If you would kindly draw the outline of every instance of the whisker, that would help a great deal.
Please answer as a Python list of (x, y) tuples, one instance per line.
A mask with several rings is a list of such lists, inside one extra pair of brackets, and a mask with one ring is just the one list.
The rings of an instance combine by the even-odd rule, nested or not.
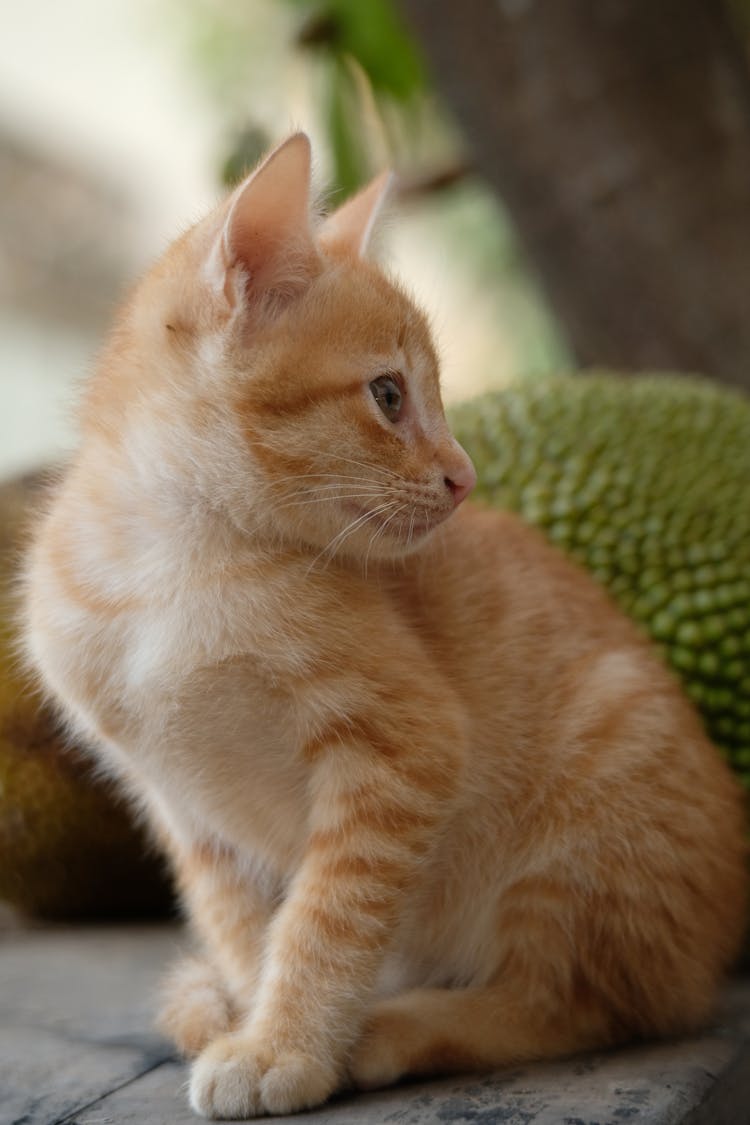
[(328, 450), (321, 450), (319, 452), (355, 466), (361, 468), (380, 473), (388, 478), (397, 480), (403, 483), (409, 483), (408, 479), (388, 467), (359, 461)]
[(344, 493), (324, 496), (300, 497), (291, 499), (282, 504), (274, 505), (273, 512), (278, 512), (291, 507), (302, 507), (314, 504), (328, 503), (340, 500), (369, 499), (379, 499), (382, 495), (382, 490), (367, 492)]
[(364, 576), (366, 580), (368, 576), (368, 564), (371, 550), (379, 536), (383, 535), (391, 521), (397, 516), (406, 508), (406, 504), (400, 504), (388, 517), (379, 528), (376, 529), (370, 538), (364, 561)]
[[(272, 487), (267, 490), (268, 502), (278, 511), (280, 507), (296, 503), (298, 499), (313, 496), (319, 496), (323, 499), (343, 499), (349, 496), (360, 498), (368, 496), (376, 499), (384, 496), (385, 482), (364, 479), (360, 485), (359, 478), (343, 478), (337, 477), (335, 482), (317, 485), (313, 484), (297, 491), (294, 495), (282, 494), (282, 504), (276, 502)], [(394, 500), (403, 499), (407, 501), (414, 499), (411, 490), (389, 484), (387, 488), (387, 495)], [(272, 486), (278, 482), (270, 482)]]
[(374, 509), (364, 513), (356, 518), (336, 535), (313, 560), (308, 569), (308, 573), (324, 555), (330, 554), (329, 563), (333, 558), (337, 550), (349, 536), (355, 532), (359, 527), (382, 512), (387, 511), (393, 504), (392, 499)]
[(339, 533), (331, 542), (326, 550), (332, 550), (333, 554), (354, 531), (371, 519), (386, 511), (391, 507), (393, 502), (389, 500), (385, 503), (369, 511), (364, 513)]
[[(292, 451), (293, 455), (297, 453), (309, 456), (321, 456), (352, 465), (362, 469), (377, 473), (387, 479), (396, 480), (404, 484), (410, 484), (409, 480), (388, 467), (360, 461), (328, 449), (318, 448), (306, 448)], [(276, 444), (266, 441), (255, 441), (256, 445), (274, 452), (290, 453), (290, 451), (284, 447), (283, 443)], [(317, 475), (313, 473), (308, 475)]]
[[(298, 490), (292, 494), (296, 496), (317, 495), (323, 493), (331, 493), (338, 489), (345, 493), (354, 490), (359, 492), (368, 491), (372, 495), (382, 496), (385, 491), (381, 482), (366, 482), (367, 488), (363, 485), (345, 480), (340, 480), (335, 483), (317, 486), (313, 485)], [(292, 496), (285, 493), (286, 498), (291, 500)]]
[[(351, 482), (358, 483), (371, 483), (382, 487), (382, 482), (374, 480), (370, 477), (350, 476), (343, 476), (339, 473), (324, 473), (316, 471), (312, 472), (273, 478), (271, 483), (274, 485), (299, 481), (306, 481), (311, 482), (317, 479), (331, 479), (338, 482), (347, 483)], [(320, 487), (329, 487), (322, 484)]]

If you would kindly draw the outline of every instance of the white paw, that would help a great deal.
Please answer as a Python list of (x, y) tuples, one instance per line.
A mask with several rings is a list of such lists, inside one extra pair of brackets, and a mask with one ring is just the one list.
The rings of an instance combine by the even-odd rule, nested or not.
[(336, 1076), (332, 1068), (310, 1057), (294, 1052), (276, 1053), (244, 1035), (222, 1037), (210, 1045), (195, 1062), (192, 1069), (189, 1094), (191, 1106), (196, 1113), (211, 1119), (246, 1119), (265, 1114), (286, 1114), (318, 1105), (327, 1099), (336, 1087)]

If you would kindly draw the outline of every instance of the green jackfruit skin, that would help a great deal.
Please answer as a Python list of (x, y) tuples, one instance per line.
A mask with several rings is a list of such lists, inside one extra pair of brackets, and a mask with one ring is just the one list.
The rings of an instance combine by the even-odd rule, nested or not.
[(750, 790), (750, 397), (697, 379), (665, 375), (624, 378), (601, 373), (524, 381), (457, 406), (449, 413), (454, 434), (473, 459), (479, 477), (474, 499), (518, 512), (585, 567), (653, 637), (700, 711), (708, 731)]

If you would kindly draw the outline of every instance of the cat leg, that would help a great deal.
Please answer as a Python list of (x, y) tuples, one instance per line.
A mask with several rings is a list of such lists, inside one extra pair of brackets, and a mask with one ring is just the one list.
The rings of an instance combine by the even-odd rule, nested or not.
[(212, 1043), (193, 1065), (190, 1087), (191, 1106), (203, 1116), (236, 1119), (267, 1113), (288, 1113), (321, 1103), (342, 1083), (347, 1056), (357, 1038), (402, 901), (439, 831), (457, 783), (457, 761), (440, 760), (436, 747), (427, 769), (423, 761), (413, 763), (373, 752), (369, 746), (343, 748), (341, 726), (332, 736), (329, 754), (320, 749), (312, 787), (317, 796), (308, 847), (285, 900), (270, 926), (264, 969), (253, 1011), (238, 1032)]
[(536, 1004), (529, 998), (523, 1000), (500, 985), (471, 989), (415, 989), (374, 1004), (348, 1066), (351, 1084), (365, 1090), (392, 1084), (403, 1076), (487, 1070), (542, 1058), (560, 1057), (614, 1042), (605, 1016), (596, 1008)]
[(233, 855), (229, 851), (203, 847), (186, 851), (174, 858), (183, 902), (187, 910), (192, 928), (204, 946), (205, 956), (187, 957), (178, 962), (165, 981), (158, 1025), (176, 1044), (181, 1053), (193, 1057), (219, 1036), (232, 1030), (250, 1010), (257, 985), (267, 926), (272, 913), (273, 901), (255, 879), (242, 874)]

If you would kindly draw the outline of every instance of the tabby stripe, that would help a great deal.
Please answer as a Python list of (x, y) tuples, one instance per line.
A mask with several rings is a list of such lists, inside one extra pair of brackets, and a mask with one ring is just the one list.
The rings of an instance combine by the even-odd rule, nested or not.
[(376, 836), (398, 841), (435, 826), (439, 819), (438, 814), (396, 804), (385, 805), (372, 799), (370, 808), (359, 807), (349, 815), (344, 815), (331, 827), (316, 829), (310, 836), (308, 845), (311, 851), (320, 850), (336, 850), (360, 833), (371, 832)]
[(392, 761), (404, 754), (401, 745), (395, 740), (387, 737), (380, 726), (366, 715), (355, 715), (350, 717), (342, 718), (334, 722), (308, 740), (303, 747), (302, 754), (306, 761), (314, 762), (326, 749), (334, 751), (343, 745), (351, 745), (354, 741), (374, 750), (381, 757)]
[(345, 854), (323, 862), (319, 876), (324, 879), (343, 880), (351, 878), (358, 880), (371, 879), (376, 885), (382, 883), (390, 886), (398, 883), (403, 875), (403, 864), (380, 856), (374, 856)]
[(240, 409), (243, 413), (247, 412), (252, 416), (283, 418), (299, 415), (317, 406), (330, 401), (342, 401), (347, 398), (363, 393), (362, 381), (349, 384), (339, 384), (333, 383), (320, 386), (307, 385), (300, 391), (298, 378), (293, 392), (275, 384), (273, 389), (267, 397), (263, 397), (256, 387), (241, 400)]

